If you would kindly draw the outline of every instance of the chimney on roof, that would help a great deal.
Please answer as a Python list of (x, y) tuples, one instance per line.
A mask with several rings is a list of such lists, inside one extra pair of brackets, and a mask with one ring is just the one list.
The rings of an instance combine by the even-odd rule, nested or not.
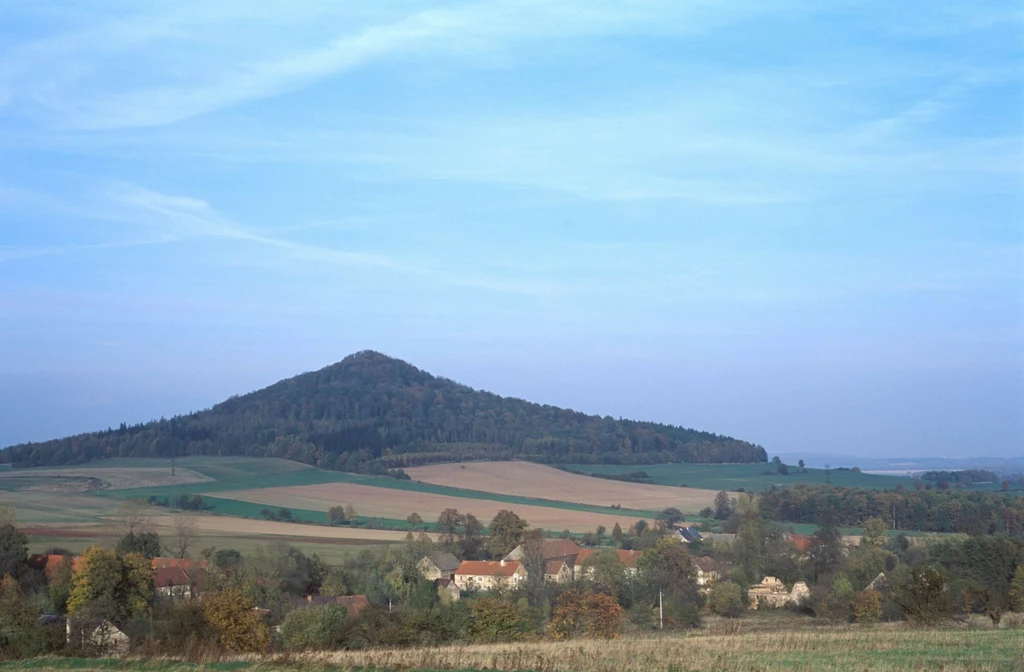
[(504, 558), (500, 560), (500, 566), (504, 567), (505, 565), (506, 567), (506, 561)]

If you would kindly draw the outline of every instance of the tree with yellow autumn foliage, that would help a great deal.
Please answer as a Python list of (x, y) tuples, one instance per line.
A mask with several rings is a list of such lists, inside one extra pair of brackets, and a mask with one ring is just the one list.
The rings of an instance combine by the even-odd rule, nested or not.
[(121, 554), (94, 546), (86, 550), (75, 566), (67, 604), (68, 614), (73, 617), (84, 616), (107, 619), (117, 624), (122, 624), (133, 618), (145, 617), (149, 615), (154, 592), (152, 565), (143, 555), (135, 553)]
[(203, 596), (203, 617), (217, 632), (220, 645), (225, 651), (258, 653), (267, 650), (270, 640), (270, 633), (260, 614), (256, 611), (253, 602), (236, 589), (229, 588), (221, 590), (209, 592)]

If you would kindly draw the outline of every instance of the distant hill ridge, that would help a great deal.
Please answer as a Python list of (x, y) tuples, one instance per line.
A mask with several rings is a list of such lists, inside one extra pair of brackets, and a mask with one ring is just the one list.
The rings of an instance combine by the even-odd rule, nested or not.
[(541, 462), (591, 463), (724, 462), (764, 462), (767, 458), (762, 446), (706, 432), (654, 423), (604, 418), (479, 391), (441, 377), (435, 377), (407, 363), (372, 351), (362, 351), (323, 369), (287, 379), (260, 390), (231, 398), (204, 411), (157, 421), (44, 442), (16, 445), (0, 451), (0, 461), (19, 467), (66, 465), (107, 457), (165, 457), (189, 455), (236, 455), (281, 457), (336, 470), (381, 473), (391, 469), (443, 461), (520, 458)]

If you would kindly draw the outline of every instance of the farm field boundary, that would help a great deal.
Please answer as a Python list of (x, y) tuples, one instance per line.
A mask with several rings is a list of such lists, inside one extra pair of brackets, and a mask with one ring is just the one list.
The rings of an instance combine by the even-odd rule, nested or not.
[[(627, 517), (634, 519), (655, 517), (659, 509), (616, 508), (610, 505), (618, 503), (611, 501), (605, 506), (490, 492), (461, 487), (454, 487), (386, 477), (309, 469), (304, 469), (283, 473), (265, 473), (196, 484), (187, 484), (117, 490), (96, 491), (98, 495), (125, 499), (154, 497), (172, 499), (184, 494), (208, 494), (230, 498), (220, 493), (247, 490), (256, 490), (283, 487), (309, 486), (331, 483), (343, 483), (477, 500), (487, 500), (509, 504), (535, 506)], [(195, 471), (206, 474), (203, 468), (194, 467)], [(604, 481), (597, 481), (595, 487), (600, 488)]]
[(807, 469), (805, 472), (790, 464), (789, 475), (775, 474), (775, 465), (769, 463), (723, 464), (664, 463), (644, 465), (572, 464), (559, 465), (571, 473), (599, 476), (626, 476), (635, 472), (645, 472), (650, 479), (642, 482), (658, 485), (706, 489), (713, 490), (760, 492), (774, 486), (783, 487), (798, 484), (825, 484), (827, 479), (836, 486), (869, 488), (883, 490), (892, 489), (899, 485), (909, 489), (915, 483), (911, 478), (832, 469), (827, 474), (825, 469)]
[(547, 465), (521, 461), (482, 461), (451, 464), (441, 464), (410, 468), (405, 471), (416, 481), (446, 487), (459, 487), (463, 484), (472, 484), (475, 490), (504, 495), (542, 499), (556, 494), (560, 500), (602, 507), (613, 503), (634, 511), (659, 511), (671, 507), (693, 514), (713, 504), (717, 491), (703, 489), (671, 487), (601, 479), (569, 472)]
[[(443, 510), (450, 508), (473, 514), (485, 525), (502, 509), (511, 508), (534, 527), (555, 531), (568, 529), (572, 532), (587, 532), (602, 526), (610, 530), (616, 523), (625, 528), (636, 522), (637, 518), (616, 508), (606, 512), (583, 511), (535, 504), (512, 504), (496, 498), (479, 498), (471, 499), (411, 489), (403, 490), (387, 489), (368, 485), (336, 482), (313, 485), (266, 488), (225, 493), (226, 498), (250, 502), (262, 509), (286, 508), (292, 511), (326, 511), (333, 506), (352, 506), (362, 516), (403, 521), (414, 511), (425, 520), (434, 521)], [(639, 517), (651, 524), (653, 515)]]

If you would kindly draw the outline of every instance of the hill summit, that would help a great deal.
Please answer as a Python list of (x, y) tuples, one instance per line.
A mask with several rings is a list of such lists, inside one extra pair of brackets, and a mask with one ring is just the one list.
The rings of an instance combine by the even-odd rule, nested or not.
[(483, 392), (428, 373), (405, 362), (371, 351), (362, 351), (326, 368), (287, 379), (257, 391), (231, 398), (207, 410), (163, 420), (43, 442), (13, 446), (0, 451), (0, 461), (19, 467), (66, 465), (108, 457), (165, 457), (189, 455), (236, 455), (281, 457), (336, 470), (385, 473), (390, 469), (444, 461), (517, 458), (550, 463), (766, 462), (765, 449), (747, 442), (700, 431), (649, 422), (616, 420)]

